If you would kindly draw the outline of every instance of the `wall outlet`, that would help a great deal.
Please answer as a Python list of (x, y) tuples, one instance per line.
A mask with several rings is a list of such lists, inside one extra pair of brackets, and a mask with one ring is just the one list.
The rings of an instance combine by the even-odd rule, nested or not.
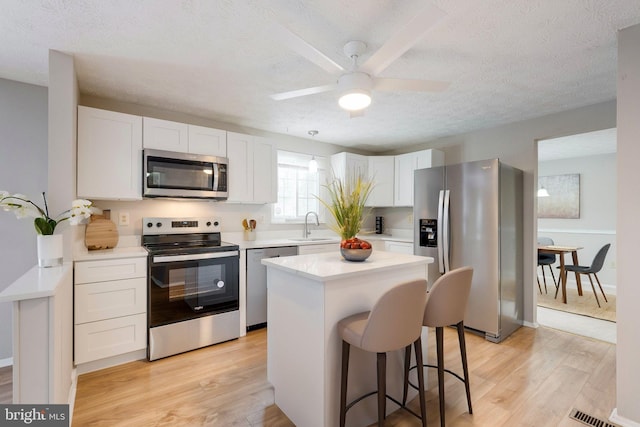
[(409, 224), (413, 224), (413, 218), (414, 220), (413, 213), (411, 213), (407, 215), (407, 223)]
[(129, 212), (120, 212), (118, 218), (118, 224), (121, 226), (128, 226), (130, 222)]

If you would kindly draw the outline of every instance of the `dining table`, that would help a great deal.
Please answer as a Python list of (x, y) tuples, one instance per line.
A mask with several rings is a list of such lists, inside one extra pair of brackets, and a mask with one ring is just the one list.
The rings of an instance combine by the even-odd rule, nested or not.
[[(564, 255), (570, 253), (572, 257), (573, 265), (578, 265), (578, 256), (577, 254), (578, 250), (583, 249), (583, 247), (571, 246), (549, 245), (540, 245), (538, 248), (538, 254), (550, 254), (559, 255), (560, 271), (560, 277), (562, 293), (562, 299), (563, 303), (567, 303), (566, 285), (567, 279), (567, 273), (565, 269)], [(576, 272), (575, 273), (577, 288), (579, 296), (583, 295), (580, 276), (580, 273)]]

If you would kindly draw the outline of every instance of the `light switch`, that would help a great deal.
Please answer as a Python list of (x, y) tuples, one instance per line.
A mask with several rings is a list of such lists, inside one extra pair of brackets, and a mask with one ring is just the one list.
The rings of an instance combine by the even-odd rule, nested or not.
[(119, 215), (119, 225), (122, 226), (128, 226), (129, 224), (129, 213), (127, 212), (120, 212)]

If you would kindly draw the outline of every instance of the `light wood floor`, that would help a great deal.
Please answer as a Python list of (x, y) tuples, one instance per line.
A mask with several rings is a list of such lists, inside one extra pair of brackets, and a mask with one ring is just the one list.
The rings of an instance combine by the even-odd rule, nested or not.
[(12, 366), (0, 368), (0, 403), (8, 404), (12, 403)]
[[(266, 379), (266, 330), (259, 330), (237, 340), (153, 362), (139, 361), (79, 376), (73, 426), (289, 426), (293, 425), (273, 403), (273, 392)], [(471, 375), (473, 415), (467, 413), (463, 384), (452, 378), (447, 379), (446, 417), (448, 426), (583, 426), (567, 417), (573, 406), (598, 418), (606, 419), (615, 405), (615, 345), (545, 328), (522, 328), (501, 344), (494, 344), (474, 335), (466, 334)], [(446, 329), (445, 334), (445, 363), (449, 368), (458, 369), (460, 365), (455, 329)], [(429, 389), (427, 396), (428, 423), (432, 426), (439, 425), (436, 375), (432, 372), (429, 376)], [(419, 426), (419, 420), (401, 410), (389, 415), (385, 426)], [(430, 343), (429, 361), (435, 361), (434, 344)], [(411, 403), (418, 410), (417, 400)]]

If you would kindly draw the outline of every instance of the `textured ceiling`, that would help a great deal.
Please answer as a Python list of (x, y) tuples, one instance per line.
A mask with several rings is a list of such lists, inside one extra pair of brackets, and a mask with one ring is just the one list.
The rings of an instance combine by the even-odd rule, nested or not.
[(433, 0), (447, 14), (408, 51), (381, 73), (381, 77), (451, 81), (451, 87), (440, 93), (374, 92), (373, 102), (364, 116), (351, 119), (338, 106), (335, 92), (275, 102), (269, 94), (331, 83), (337, 78), (273, 39), (274, 26), (284, 25), (344, 67), (350, 66), (341, 49), (348, 40), (364, 40), (369, 48), (361, 60), (365, 60), (425, 6), (426, 0), (175, 0), (0, 0), (0, 77), (47, 86), (48, 48), (74, 55), (81, 93), (174, 110), (258, 129), (306, 138), (308, 129), (320, 130), (316, 140), (380, 152), (399, 146), (416, 144), (440, 137), (516, 121), (614, 99), (616, 94), (617, 30), (640, 22), (640, 0)]
[(603, 130), (562, 137), (538, 141), (538, 161), (545, 161), (605, 154), (617, 153), (617, 128)]

